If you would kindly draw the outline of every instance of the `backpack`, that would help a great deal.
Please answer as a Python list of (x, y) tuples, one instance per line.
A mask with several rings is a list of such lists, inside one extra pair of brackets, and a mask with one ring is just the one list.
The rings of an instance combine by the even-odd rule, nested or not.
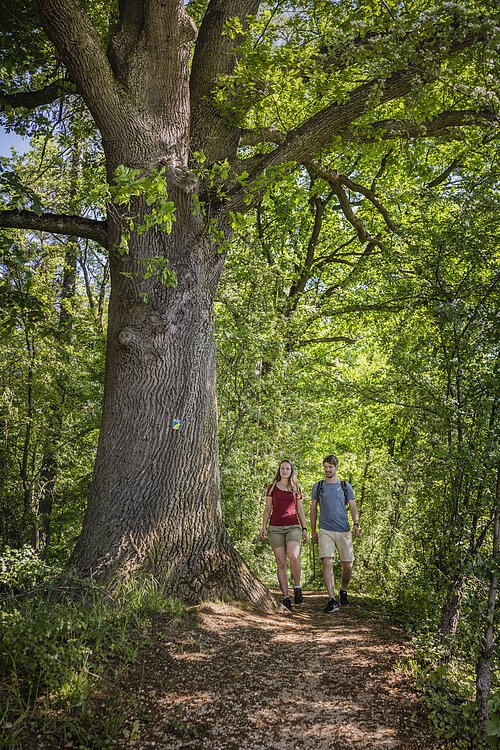
[[(340, 480), (340, 483), (343, 490), (345, 501), (345, 505), (348, 506), (349, 502), (348, 497), (348, 493), (346, 484), (346, 480)], [(322, 478), (318, 483), (317, 492), (317, 501), (320, 502), (321, 500), (321, 495), (323, 487), (324, 481)]]

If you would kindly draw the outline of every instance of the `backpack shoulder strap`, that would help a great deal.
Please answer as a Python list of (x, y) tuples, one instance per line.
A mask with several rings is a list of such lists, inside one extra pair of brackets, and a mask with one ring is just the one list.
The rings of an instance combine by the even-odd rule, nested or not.
[(324, 480), (322, 479), (318, 481), (317, 488), (317, 502), (320, 502), (321, 498), (321, 495), (323, 487)]
[(341, 485), (343, 490), (345, 501), (346, 507), (349, 503), (348, 494), (346, 482), (345, 480), (341, 480)]

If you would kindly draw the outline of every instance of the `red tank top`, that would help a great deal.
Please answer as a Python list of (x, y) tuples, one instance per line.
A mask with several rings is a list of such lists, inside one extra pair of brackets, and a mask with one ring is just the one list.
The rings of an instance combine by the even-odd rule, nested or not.
[(282, 526), (295, 525), (300, 523), (296, 511), (296, 500), (294, 494), (290, 491), (286, 491), (281, 489), (275, 485), (269, 494), (273, 497), (273, 509), (270, 520), (270, 525)]

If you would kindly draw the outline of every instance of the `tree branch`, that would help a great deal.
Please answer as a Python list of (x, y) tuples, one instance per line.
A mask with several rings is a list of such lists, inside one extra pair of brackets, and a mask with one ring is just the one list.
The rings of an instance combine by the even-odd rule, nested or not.
[(0, 92), (0, 112), (10, 108), (19, 108), (32, 109), (52, 103), (62, 96), (65, 92), (65, 84), (61, 81), (57, 81), (49, 84), (41, 89), (33, 91), (23, 91), (11, 94)]
[(352, 338), (345, 336), (336, 336), (332, 337), (318, 338), (307, 339), (301, 340), (297, 342), (295, 346), (298, 347), (315, 344), (328, 343), (340, 343), (355, 344), (356, 340)]
[[(337, 131), (342, 130), (348, 124), (362, 115), (376, 89), (375, 82), (363, 85), (351, 92), (348, 103), (344, 105), (333, 104), (319, 112), (296, 129), (289, 132), (283, 143), (270, 153), (263, 156), (253, 156), (246, 160), (242, 160), (239, 166), (241, 170), (245, 169), (250, 176), (250, 185), (249, 189), (239, 188), (234, 191), (234, 196), (224, 210), (225, 214), (231, 211), (245, 211), (257, 201), (257, 197), (254, 193), (254, 202), (249, 201), (248, 194), (252, 189), (251, 181), (264, 172), (267, 168), (280, 165), (284, 163), (296, 161), (304, 163), (316, 152), (327, 145)], [(341, 187), (337, 183), (334, 189), (339, 198), (342, 208), (348, 210), (348, 206), (340, 198), (339, 192), (343, 194)], [(410, 91), (409, 79), (406, 86), (402, 84), (399, 88), (400, 94), (394, 93), (394, 98)]]
[(425, 187), (430, 188), (436, 187), (446, 181), (452, 172), (459, 166), (461, 162), (461, 158), (455, 158), (450, 164), (441, 174), (430, 182), (426, 183)]
[(240, 131), (240, 137), (239, 146), (255, 146), (264, 143), (282, 144), (286, 138), (286, 134), (281, 131), (276, 127), (268, 127), (255, 130), (246, 129)]
[(400, 137), (411, 138), (424, 138), (442, 135), (453, 128), (488, 123), (499, 123), (499, 118), (494, 112), (485, 109), (478, 111), (473, 110), (445, 111), (430, 120), (421, 123), (417, 123), (395, 119), (387, 119), (375, 122), (355, 131), (345, 131), (342, 135), (342, 140), (363, 143), (368, 143)]
[(25, 210), (5, 210), (0, 212), (0, 227), (44, 232), (56, 234), (61, 234), (94, 240), (105, 248), (107, 247), (107, 222), (95, 220), (75, 215), (44, 213), (40, 215), (34, 212)]
[(98, 33), (80, 2), (76, 0), (38, 0), (40, 15), (46, 34), (59, 52), (64, 63), (77, 86), (102, 133), (109, 133), (113, 125), (122, 124), (128, 119), (123, 111), (123, 97), (105, 53)]
[[(498, 123), (499, 119), (495, 112), (486, 109), (480, 110), (444, 111), (429, 121), (418, 123), (396, 119), (386, 119), (369, 124), (355, 130), (346, 130), (341, 134), (342, 140), (349, 142), (370, 143), (399, 137), (412, 138), (423, 138), (443, 135), (450, 129), (478, 124), (491, 123)], [(241, 130), (240, 146), (254, 146), (265, 143), (283, 144), (287, 135), (274, 126), (255, 130)]]
[(237, 127), (227, 125), (209, 99), (219, 77), (233, 73), (237, 59), (234, 49), (241, 41), (241, 34), (233, 39), (228, 35), (221, 34), (228, 19), (238, 17), (244, 29), (246, 25), (246, 16), (257, 13), (261, 0), (210, 0), (198, 33), (190, 76), (191, 112), (191, 137), (193, 150), (203, 149), (209, 163), (213, 163), (228, 156), (233, 156), (238, 145), (239, 131)]
[[(343, 213), (348, 222), (355, 228), (359, 240), (363, 245), (366, 241), (373, 245), (383, 248), (383, 244), (380, 238), (369, 234), (365, 228), (362, 221), (353, 210), (348, 198), (343, 188), (343, 184), (355, 191), (364, 194), (368, 194), (369, 198), (374, 205), (378, 204), (376, 208), (382, 207), (384, 218), (388, 217), (388, 213), (382, 206), (378, 200), (368, 189), (359, 187), (353, 183), (346, 177), (329, 168), (325, 167), (313, 159), (307, 166), (316, 174), (321, 177), (330, 185), (337, 196)], [(392, 228), (393, 224), (389, 219)]]
[(312, 197), (309, 202), (314, 211), (314, 219), (313, 228), (309, 238), (306, 256), (302, 268), (297, 268), (298, 277), (295, 283), (291, 287), (288, 295), (289, 299), (292, 299), (304, 291), (311, 275), (311, 269), (314, 262), (316, 249), (319, 239), (325, 213), (328, 204), (334, 194), (333, 190), (324, 200), (319, 196)]
[[(483, 39), (484, 33), (482, 30), (451, 42), (446, 50), (436, 45), (429, 46), (426, 51), (427, 58), (433, 62), (429, 71), (425, 69), (424, 62), (419, 66), (414, 63), (409, 64), (407, 68), (394, 73), (386, 79), (375, 79), (362, 84), (351, 91), (345, 102), (341, 104), (333, 103), (318, 112), (295, 129), (288, 133), (284, 142), (270, 153), (262, 156), (255, 156), (241, 162), (240, 169), (245, 169), (250, 177), (248, 184), (268, 168), (290, 162), (305, 162), (330, 143), (336, 135), (343, 136), (348, 126), (353, 122), (373, 108), (404, 96), (414, 89), (435, 78), (435, 64), (440, 60), (450, 57), (457, 52)], [(237, 211), (246, 210), (248, 206), (245, 201), (248, 190), (238, 188), (227, 209)], [(424, 49), (419, 49), (422, 61)]]
[(399, 228), (393, 222), (387, 210), (373, 192), (369, 189), (361, 185), (350, 180), (347, 176), (338, 174), (340, 182), (352, 191), (364, 195), (375, 207), (383, 217), (389, 229), (398, 235), (400, 232)]

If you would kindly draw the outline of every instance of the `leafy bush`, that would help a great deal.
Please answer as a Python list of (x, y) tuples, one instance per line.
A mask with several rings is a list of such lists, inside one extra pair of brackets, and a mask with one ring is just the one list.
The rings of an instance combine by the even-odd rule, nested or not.
[(421, 632), (413, 637), (413, 642), (416, 648), (414, 657), (406, 661), (402, 669), (411, 677), (423, 703), (427, 709), (427, 715), (433, 725), (436, 738), (450, 742), (454, 750), (473, 750), (480, 747), (477, 722), (477, 707), (475, 701), (475, 688), (474, 677), (467, 660), (456, 657), (452, 658), (450, 654), (451, 640), (434, 641), (429, 633)]
[(487, 703), (489, 716), (487, 724), (488, 743), (491, 748), (496, 748), (500, 747), (500, 690), (496, 690), (491, 696)]
[(11, 594), (31, 590), (40, 583), (46, 583), (62, 574), (60, 570), (54, 566), (49, 566), (37, 556), (31, 546), (19, 549), (7, 548), (0, 557), (0, 592)]
[[(8, 592), (1, 602), (0, 617), (0, 699), (6, 707), (3, 716), (3, 743), (12, 748), (25, 747), (27, 739), (35, 732), (43, 737), (80, 739), (83, 747), (101, 746), (103, 726), (99, 727), (93, 712), (92, 697), (96, 690), (118, 678), (124, 667), (134, 661), (140, 648), (148, 642), (148, 628), (154, 615), (160, 612), (171, 618), (182, 614), (182, 604), (177, 600), (164, 598), (154, 578), (147, 578), (129, 583), (113, 599), (92, 580), (62, 579), (59, 570), (51, 568), (25, 552), (17, 553), (9, 551), (0, 560), (1, 584)], [(116, 702), (112, 709), (121, 719), (105, 717), (106, 732), (111, 735), (122, 730), (125, 712)]]
[(477, 709), (474, 698), (474, 685), (471, 679), (463, 671), (456, 669), (456, 664), (448, 663), (422, 673), (415, 686), (420, 690), (423, 703), (428, 707), (428, 716), (434, 727), (436, 735), (439, 739), (453, 740), (454, 748), (468, 750), (480, 747), (477, 731)]

